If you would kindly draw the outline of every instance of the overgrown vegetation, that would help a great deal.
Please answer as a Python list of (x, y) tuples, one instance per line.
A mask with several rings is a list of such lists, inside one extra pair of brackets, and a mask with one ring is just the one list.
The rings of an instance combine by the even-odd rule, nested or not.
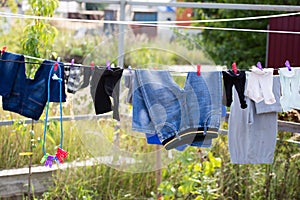
[[(279, 132), (274, 162), (272, 165), (231, 165), (226, 136), (221, 136), (215, 140), (212, 149), (204, 149), (188, 148), (162, 170), (163, 181), (158, 190), (166, 200), (171, 199), (270, 199), (299, 199), (300, 171), (299, 147), (283, 142), (293, 134)], [(155, 172), (133, 173), (116, 170), (129, 165), (112, 165), (108, 166), (96, 162), (95, 165), (68, 169), (64, 171), (60, 170), (54, 175), (54, 183), (47, 193), (35, 198), (54, 199), (139, 199), (156, 198), (156, 179)], [(152, 41), (145, 39), (132, 39), (128, 37), (126, 46), (125, 63), (137, 68), (145, 67), (149, 68), (160, 67), (164, 64), (208, 64), (212, 63), (203, 53), (192, 46), (189, 51), (184, 47), (178, 45)], [(77, 63), (83, 63), (87, 65), (92, 61), (98, 64), (105, 64), (106, 60), (114, 62), (117, 58), (117, 47), (114, 38), (104, 38), (97, 36), (88, 36), (73, 40), (74, 32), (67, 30), (60, 30), (56, 39), (46, 45), (40, 45), (41, 53), (33, 56), (49, 56), (48, 53), (54, 49), (66, 62), (75, 57)], [(18, 115), (0, 110), (0, 120), (16, 120), (12, 126), (0, 126), (0, 169), (5, 169), (23, 167), (29, 163), (27, 157), (20, 157), (19, 153), (28, 151), (32, 140), (29, 136), (31, 127), (23, 122), (23, 118)], [(96, 156), (91, 152), (91, 146), (96, 145), (100, 138), (92, 143), (85, 142), (92, 142), (86, 139), (85, 130), (97, 124), (109, 143), (113, 144), (115, 131), (111, 120), (88, 120), (84, 122), (64, 122), (65, 137), (64, 142), (64, 148), (70, 153), (67, 162), (87, 160)], [(154, 151), (155, 146), (147, 145), (144, 138), (133, 138), (134, 134), (125, 127), (121, 127), (119, 147), (122, 149), (145, 153)], [(26, 53), (21, 48), (19, 35), (22, 22), (12, 27), (7, 34), (2, 29), (0, 33), (4, 43), (9, 44), (8, 51), (20, 53)], [(38, 123), (34, 125), (35, 139), (32, 161), (34, 165), (38, 165), (42, 156), (41, 147), (42, 143), (43, 125)], [(54, 151), (60, 140), (59, 122), (51, 121), (47, 135), (47, 148)], [(64, 115), (72, 115), (75, 109), (69, 101), (64, 106)], [(27, 32), (28, 40), (31, 36), (34, 42), (29, 42), (32, 51), (37, 38), (36, 32)], [(57, 104), (52, 104), (49, 116), (56, 116), (58, 109)], [(108, 149), (100, 143), (98, 153), (107, 153)], [(74, 100), (79, 106), (86, 98)], [(11, 37), (11, 33), (15, 33), (16, 37)], [(153, 169), (149, 167), (149, 172)]]
[[(186, 152), (184, 159), (179, 159), (162, 172), (164, 176), (160, 189), (165, 199), (243, 199), (248, 200), (253, 199), (264, 199), (268, 200), (277, 199), (298, 199), (300, 195), (298, 188), (300, 181), (298, 177), (300, 176), (300, 161), (299, 146), (281, 141), (292, 135), (280, 131), (278, 135), (280, 139), (277, 143), (273, 165), (236, 165), (230, 164), (230, 159), (228, 151), (227, 136), (219, 136), (209, 153), (205, 153), (201, 151), (191, 150)], [(221, 165), (217, 163), (216, 159), (220, 159)]]

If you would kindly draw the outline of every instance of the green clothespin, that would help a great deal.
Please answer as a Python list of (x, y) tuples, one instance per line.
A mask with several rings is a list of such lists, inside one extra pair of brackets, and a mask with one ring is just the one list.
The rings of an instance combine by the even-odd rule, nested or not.
[(40, 163), (43, 164), (46, 160), (49, 155), (50, 154), (46, 153), (41, 160)]

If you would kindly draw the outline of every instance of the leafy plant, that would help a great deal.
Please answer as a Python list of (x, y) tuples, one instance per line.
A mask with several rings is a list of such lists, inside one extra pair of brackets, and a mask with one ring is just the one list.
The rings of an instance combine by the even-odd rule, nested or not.
[(214, 199), (219, 196), (217, 186), (217, 180), (215, 179), (216, 173), (216, 169), (219, 169), (221, 166), (221, 159), (213, 156), (212, 152), (207, 152), (200, 149), (191, 148), (186, 150), (182, 156), (167, 169), (163, 169), (163, 177), (164, 181), (160, 185), (158, 189), (164, 198), (165, 199)]
[[(30, 22), (24, 29), (24, 33), (21, 41), (24, 54), (39, 58), (41, 57), (45, 58), (50, 56), (51, 48), (54, 39), (58, 33), (57, 29), (53, 26), (42, 19), (37, 18), (32, 23)], [(29, 13), (36, 16), (48, 17), (52, 17), (56, 8), (60, 5), (58, 0), (29, 0), (30, 9)]]

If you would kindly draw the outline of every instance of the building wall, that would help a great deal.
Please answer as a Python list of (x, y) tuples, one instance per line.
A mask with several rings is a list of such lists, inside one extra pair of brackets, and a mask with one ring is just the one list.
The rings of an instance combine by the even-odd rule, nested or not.
[[(193, 13), (193, 9), (191, 8), (177, 8), (176, 11), (176, 21), (185, 21), (192, 20)], [(183, 26), (189, 26), (192, 24), (190, 23), (179, 23), (176, 25)], [(178, 0), (178, 2), (182, 2), (185, 0)]]
[[(300, 66), (300, 35), (294, 34), (283, 34), (269, 33), (268, 53), (267, 66), (273, 68), (284, 67), (285, 60), (289, 60), (291, 66)], [(295, 31), (300, 32), (300, 16), (291, 16), (289, 17), (273, 18), (269, 20), (269, 29), (272, 30), (291, 31)]]

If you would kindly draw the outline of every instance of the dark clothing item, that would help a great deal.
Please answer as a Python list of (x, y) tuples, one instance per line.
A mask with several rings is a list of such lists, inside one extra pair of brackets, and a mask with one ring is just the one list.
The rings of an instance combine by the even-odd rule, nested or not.
[(126, 98), (126, 102), (130, 104), (132, 104), (132, 100), (133, 88), (133, 84), (134, 78), (133, 80), (134, 75), (132, 74), (135, 72), (131, 71), (125, 75), (123, 73), (124, 79), (124, 83), (125, 87), (129, 89), (128, 94)]
[[(103, 74), (106, 69), (105, 67), (96, 67), (91, 71), (91, 68), (87, 68), (85, 71), (84, 78), (85, 79), (87, 80), (86, 76), (91, 76), (90, 85), (90, 92), (94, 103), (95, 101), (96, 93), (98, 84)], [(87, 69), (89, 69), (91, 72), (92, 73), (87, 73), (88, 71)], [(83, 84), (84, 86), (86, 85), (84, 84)], [(87, 74), (91, 74), (89, 75)], [(91, 75), (92, 74), (92, 77)]]
[(246, 103), (244, 94), (245, 88), (246, 76), (245, 71), (238, 71), (238, 73), (236, 74), (231, 70), (227, 70), (229, 71), (223, 71), (223, 78), (225, 90), (226, 98), (226, 106), (229, 108), (232, 102), (232, 95), (233, 97), (232, 91), (232, 87), (235, 86), (236, 91), (237, 91), (240, 102), (240, 105), (242, 109), (248, 108)]
[(80, 84), (80, 77), (81, 71), (79, 66), (65, 66), (65, 79), (67, 87), (67, 92), (74, 94), (78, 91)]
[[(50, 86), (50, 102), (60, 102), (60, 83), (56, 80), (51, 79)], [(47, 79), (48, 81), (48, 78), (51, 68), (56, 62), (54, 61), (45, 60), (42, 64), (41, 66), (45, 65), (46, 68), (44, 72), (39, 72), (44, 74), (38, 74), (40, 76)], [(55, 74), (63, 80), (65, 80), (64, 75), (64, 67), (63, 63), (59, 63), (59, 65), (61, 69), (61, 76), (59, 76), (59, 70), (53, 72), (52, 75)], [(62, 84), (62, 102), (66, 102), (65, 84)], [(47, 78), (46, 75), (46, 74), (48, 74)], [(38, 71), (36, 72), (38, 73)], [(48, 90), (47, 91), (48, 93)]]
[(14, 80), (16, 79), (18, 72), (22, 67), (24, 71), (25, 69), (24, 60), (24, 56), (22, 55), (5, 52), (2, 55), (1, 59), (4, 60), (20, 61), (20, 63), (16, 62), (12, 62), (0, 61), (0, 95), (4, 97), (8, 97), (10, 94), (12, 90), (14, 84)]
[[(105, 68), (101, 68), (95, 67), (91, 82), (91, 93), (93, 100), (96, 114), (102, 114), (113, 110), (113, 118), (117, 120), (119, 120), (119, 110), (118, 112), (119, 104), (120, 81), (123, 71), (123, 69), (117, 68), (112, 68), (109, 70)], [(113, 99), (113, 105), (110, 99), (111, 96)]]
[(94, 69), (88, 67), (84, 67), (83, 70), (83, 82), (81, 86), (80, 85), (80, 89), (83, 89), (89, 86), (90, 84), (90, 80), (93, 74), (94, 70)]
[[(13, 71), (17, 74), (15, 80), (11, 80), (14, 84), (11, 92), (9, 97), (3, 97), (3, 109), (14, 112), (27, 117), (37, 120), (39, 119), (42, 113), (47, 101), (48, 89), (48, 79), (51, 67), (55, 62), (45, 60), (41, 65), (37, 71), (33, 79), (26, 78), (25, 69), (25, 63), (22, 63), (22, 67), (19, 67), (17, 71)], [(60, 98), (59, 97), (60, 89), (58, 80), (54, 80), (51, 78), (50, 87), (50, 102), (59, 102)], [(52, 73), (51, 77), (52, 77), (55, 73), (58, 77), (63, 77), (63, 67), (64, 66), (60, 65), (61, 69), (61, 76), (59, 74), (59, 70)], [(62, 90), (63, 92), (62, 97), (62, 101), (66, 101), (66, 97), (64, 91), (64, 84)]]

